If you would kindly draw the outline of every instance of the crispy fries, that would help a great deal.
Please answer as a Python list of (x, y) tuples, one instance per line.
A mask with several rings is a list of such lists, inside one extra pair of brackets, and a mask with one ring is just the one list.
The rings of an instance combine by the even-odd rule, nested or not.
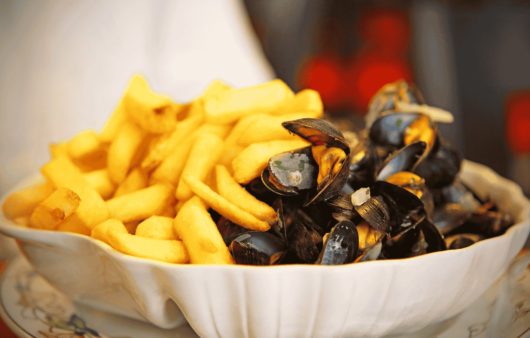
[(257, 199), (242, 186), (260, 175), (271, 157), (279, 153), (305, 147), (311, 144), (283, 129), (281, 123), (288, 120), (321, 117), (323, 109), (319, 94), (312, 90), (304, 90), (295, 95), (281, 79), (246, 88), (234, 89), (219, 80), (213, 81), (203, 93), (192, 101), (184, 104), (175, 103), (169, 96), (154, 93), (141, 75), (135, 75), (129, 83), (121, 99), (100, 134), (90, 130), (79, 133), (70, 140), (50, 145), (51, 160), (40, 169), (47, 183), (14, 193), (5, 200), (2, 210), (6, 217), (20, 226), (86, 235), (109, 245), (116, 250), (129, 255), (171, 263), (220, 264), (234, 264), (232, 257), (208, 210), (209, 206), (233, 223), (254, 231), (267, 231), (277, 220), (276, 211), (267, 204)]

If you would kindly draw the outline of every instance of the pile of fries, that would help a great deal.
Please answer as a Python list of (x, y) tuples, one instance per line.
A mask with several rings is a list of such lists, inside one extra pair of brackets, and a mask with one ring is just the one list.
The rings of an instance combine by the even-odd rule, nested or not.
[(4, 215), (19, 225), (38, 229), (70, 232), (90, 236), (108, 244), (116, 250), (129, 255), (172, 263), (234, 264), (232, 257), (208, 211), (209, 207), (236, 224), (255, 231), (267, 231), (277, 218), (275, 210), (251, 195), (243, 186), (260, 176), (272, 155), (308, 146), (308, 142), (288, 132), (281, 126), (281, 122), (305, 118), (320, 118), (324, 109), (319, 94), (311, 90), (303, 90), (295, 95), (281, 79), (242, 89), (234, 89), (220, 81), (214, 81), (201, 96), (186, 104), (175, 103), (169, 96), (153, 92), (141, 75), (135, 75), (130, 82), (120, 102), (100, 134), (90, 131), (81, 132), (69, 141), (50, 145), (51, 160), (40, 169), (47, 183), (14, 193), (8, 197), (2, 207)]

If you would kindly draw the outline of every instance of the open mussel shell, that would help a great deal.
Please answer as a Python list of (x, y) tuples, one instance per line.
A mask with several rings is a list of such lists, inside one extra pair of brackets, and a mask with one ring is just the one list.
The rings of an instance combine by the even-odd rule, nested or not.
[(390, 212), (390, 233), (392, 237), (409, 229), (425, 218), (424, 204), (416, 195), (396, 185), (383, 181), (376, 181), (371, 189), (373, 196), (382, 196), (387, 204)]
[(416, 166), (414, 172), (425, 179), (426, 183), (429, 188), (440, 189), (453, 183), (461, 167), (461, 160), (458, 152), (447, 147), (442, 146), (436, 151), (431, 152), (427, 157)]
[(443, 234), (447, 234), (459, 226), (463, 224), (466, 220), (470, 218), (471, 214), (466, 208), (459, 204), (451, 203), (447, 203), (440, 206), (435, 209), (432, 219), (434, 223)]
[(384, 85), (372, 98), (368, 107), (368, 112), (365, 118), (367, 128), (369, 128), (372, 124), (383, 112), (396, 109), (396, 101), (412, 104), (426, 104), (422, 94), (415, 85), (410, 85), (403, 79)]
[(447, 247), (448, 250), (459, 249), (467, 247), (475, 243), (485, 239), (485, 237), (481, 235), (475, 234), (467, 234), (463, 233), (465, 234), (460, 234), (451, 236), (446, 238), (445, 240)]
[(229, 248), (234, 260), (237, 264), (256, 265), (272, 265), (276, 263), (280, 260), (287, 250), (287, 248), (283, 242), (275, 236), (269, 233), (263, 232), (249, 232), (239, 236), (232, 241)]
[(307, 200), (304, 206), (306, 206), (323, 201), (326, 201), (340, 193), (347, 181), (349, 176), (349, 159), (350, 155), (348, 151), (347, 157), (342, 165), (338, 174), (326, 185), (319, 191), (313, 194), (309, 193)]
[(349, 155), (350, 149), (343, 135), (337, 127), (331, 123), (327, 121), (319, 119), (304, 118), (304, 119), (283, 122), (282, 126), (289, 131), (309, 141), (314, 145), (326, 145), (329, 147), (334, 147), (342, 149)]
[(331, 215), (338, 221), (346, 220), (350, 220), (354, 218), (357, 214), (351, 201), (351, 194), (343, 193), (342, 192), (337, 195), (326, 201), (327, 204), (331, 206), (333, 210)]
[(392, 153), (383, 163), (377, 175), (377, 180), (386, 180), (390, 176), (399, 172), (413, 172), (426, 155), (427, 145), (423, 140), (409, 145)]
[(357, 256), (359, 239), (356, 227), (351, 221), (342, 221), (333, 227), (330, 233), (326, 237), (324, 241), (323, 248), (315, 264), (328, 265), (337, 265), (351, 263), (355, 260)]
[(385, 112), (387, 113), (376, 120), (370, 128), (369, 137), (372, 143), (377, 146), (393, 149), (401, 148), (406, 145), (405, 140), (407, 132), (411, 130), (415, 124), (416, 121), (424, 121), (421, 119), (426, 119), (426, 122), (430, 131), (428, 135), (433, 136), (428, 138), (429, 140), (426, 148), (430, 151), (433, 147), (437, 138), (437, 127), (436, 123), (432, 122), (428, 116), (420, 113)]
[(306, 227), (301, 221), (297, 220), (294, 223), (289, 233), (289, 248), (302, 262), (309, 263), (313, 263), (317, 260), (320, 251), (319, 249), (322, 245), (322, 238), (316, 231), (309, 227)]
[(390, 212), (386, 202), (382, 196), (371, 196), (371, 198), (364, 203), (360, 205), (354, 207), (356, 212), (371, 226), (376, 229), (385, 233), (390, 231), (391, 224), (390, 221)]
[(318, 165), (313, 158), (311, 147), (303, 148), (278, 154), (270, 158), (267, 168), (263, 171), (261, 176), (263, 184), (272, 191), (280, 195), (287, 196), (293, 196), (298, 195), (302, 192), (307, 191), (316, 187), (319, 170)]
[(369, 186), (375, 181), (376, 168), (380, 167), (381, 158), (379, 157), (375, 147), (371, 145), (367, 139), (364, 140), (351, 150), (349, 174), (347, 182), (353, 189)]
[(236, 238), (243, 234), (247, 233), (251, 231), (236, 224), (222, 216), (217, 223), (217, 227), (226, 245), (229, 246), (232, 241)]

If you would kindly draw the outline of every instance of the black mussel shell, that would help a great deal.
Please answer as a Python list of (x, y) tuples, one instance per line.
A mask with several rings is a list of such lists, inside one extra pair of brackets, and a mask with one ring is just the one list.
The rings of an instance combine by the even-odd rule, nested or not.
[(383, 181), (377, 181), (372, 188), (372, 196), (382, 196), (389, 207), (391, 224), (390, 233), (392, 237), (400, 233), (409, 229), (421, 221), (425, 217), (424, 204), (416, 195), (396, 185)]
[(416, 227), (420, 229), (424, 236), (426, 245), (426, 252), (429, 253), (441, 251), (446, 250), (447, 248), (444, 237), (440, 231), (432, 222), (425, 218), (419, 223)]
[(309, 141), (314, 145), (326, 145), (329, 147), (334, 147), (342, 149), (346, 152), (347, 156), (350, 151), (348, 144), (340, 130), (333, 124), (327, 121), (319, 119), (304, 118), (304, 119), (283, 122), (282, 126), (291, 132)]
[(457, 178), (453, 183), (441, 189), (442, 196), (441, 201), (443, 203), (451, 203), (458, 204), (464, 207), (470, 213), (477, 211), (481, 206), (481, 201), (477, 200), (474, 194), (463, 185), (461, 181)]
[(273, 224), (271, 225), (271, 229), (287, 246), (288, 244), (287, 234), (287, 230), (284, 216), (282, 199), (279, 196), (274, 202), (272, 206), (275, 211), (276, 211), (277, 217), (277, 221)]
[(321, 238), (325, 233), (325, 232), (324, 228), (320, 226), (320, 225), (301, 209), (297, 209), (295, 215), (296, 219), (304, 224), (306, 227), (311, 229), (317, 232)]
[(396, 151), (389, 156), (383, 163), (377, 175), (377, 180), (383, 180), (396, 173), (405, 171), (408, 172), (413, 172), (423, 159), (427, 146), (425, 142), (419, 141)]
[(247, 233), (251, 231), (236, 224), (222, 216), (217, 223), (217, 227), (226, 245), (229, 246), (232, 241), (236, 238), (243, 234)]
[(290, 251), (293, 251), (300, 260), (306, 263), (312, 263), (316, 261), (319, 255), (319, 249), (317, 246), (322, 246), (322, 237), (314, 230), (305, 226), (301, 221), (295, 221), (289, 233), (289, 247)]
[(390, 220), (390, 212), (386, 202), (382, 196), (371, 196), (371, 198), (361, 205), (354, 207), (358, 214), (371, 226), (376, 229), (383, 232), (388, 233), (390, 230), (391, 225)]
[(447, 203), (438, 207), (434, 211), (433, 217), (432, 219), (434, 223), (438, 228), (444, 234), (448, 233), (464, 223), (468, 219), (470, 218), (471, 214), (466, 208), (459, 204), (451, 203)]
[(351, 193), (348, 194), (344, 193), (339, 193), (338, 195), (325, 202), (333, 208), (332, 215), (337, 221), (348, 220), (352, 220), (357, 214), (351, 201)]
[(323, 245), (323, 248), (315, 264), (330, 265), (337, 265), (351, 263), (356, 259), (358, 250), (358, 244), (359, 240), (357, 230), (354, 224), (348, 221), (343, 221), (335, 225), (327, 236)]
[[(265, 186), (272, 191), (280, 195), (287, 196), (294, 196), (314, 188), (317, 186), (317, 180), (319, 169), (318, 165), (313, 158), (311, 147), (303, 148), (275, 155), (269, 161), (268, 167), (262, 173), (262, 181)], [(278, 184), (274, 184), (270, 177), (273, 176)]]
[(381, 160), (377, 153), (376, 148), (369, 144), (368, 140), (365, 140), (351, 150), (350, 169), (348, 180), (348, 184), (354, 189), (370, 186), (375, 182), (375, 178), (376, 168), (380, 167), (380, 162)]
[(423, 114), (417, 113), (392, 113), (379, 117), (370, 128), (369, 135), (370, 140), (374, 145), (386, 147), (400, 148), (404, 146), (404, 138), (405, 130)]
[(405, 80), (399, 80), (392, 83), (387, 84), (380, 89), (372, 98), (369, 104), (368, 113), (365, 118), (367, 127), (370, 127), (371, 125), (383, 112), (397, 109), (395, 104), (396, 100), (412, 104), (425, 104), (425, 101), (421, 93), (414, 84), (409, 86)]
[(430, 188), (439, 189), (449, 185), (454, 181), (460, 169), (461, 163), (460, 157), (455, 150), (445, 147), (441, 147), (438, 151), (430, 153), (425, 160), (418, 164), (414, 171), (418, 175), (424, 178), (428, 187)]
[(239, 236), (232, 241), (229, 248), (234, 260), (237, 264), (256, 265), (272, 265), (278, 263), (287, 250), (287, 248), (282, 241), (272, 234), (264, 232), (250, 232)]
[(459, 226), (446, 233), (446, 236), (452, 236), (458, 234), (468, 233), (481, 235), (488, 238), (499, 236), (505, 233), (505, 232), (513, 223), (507, 214), (498, 212), (483, 211), (479, 213), (473, 213), (469, 219)]
[(445, 240), (448, 250), (459, 249), (467, 247), (471, 245), (484, 239), (485, 239), (485, 237), (481, 235), (475, 234), (459, 234), (457, 235), (451, 236), (445, 239)]
[[(331, 229), (336, 223), (332, 216), (333, 210), (332, 206), (325, 202), (320, 202), (315, 204), (301, 208), (302, 213), (299, 212), (296, 214), (298, 219), (302, 219), (306, 224), (312, 227), (322, 236), (326, 233), (332, 230)], [(308, 219), (312, 220), (311, 224), (308, 223)], [(307, 217), (302, 216), (303, 213)]]
[(349, 160), (350, 154), (348, 154), (338, 174), (325, 186), (321, 190), (316, 192), (316, 194), (311, 194), (311, 191), (308, 195), (307, 202), (303, 205), (306, 206), (323, 201), (326, 201), (340, 193), (342, 189), (346, 183), (348, 179), (349, 173)]

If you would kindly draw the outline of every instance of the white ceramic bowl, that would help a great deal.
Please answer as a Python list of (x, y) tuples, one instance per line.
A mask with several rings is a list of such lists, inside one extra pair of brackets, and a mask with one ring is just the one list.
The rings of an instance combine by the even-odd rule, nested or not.
[[(465, 160), (461, 177), (465, 183), (477, 190), (489, 192), (500, 208), (508, 212), (518, 222), (502, 236), (483, 241), (464, 249), (446, 251), (403, 260), (374, 261), (334, 267), (309, 265), (279, 266), (271, 267), (174, 265), (123, 255), (104, 243), (79, 235), (22, 228), (0, 216), (0, 233), (19, 239), (21, 248), (35, 269), (53, 285), (75, 301), (106, 311), (150, 322), (162, 328), (173, 328), (187, 320), (201, 337), (377, 337), (390, 333), (412, 332), (430, 324), (456, 315), (480, 297), (501, 275), (525, 243), (530, 227), (530, 204), (516, 184), (501, 177), (488, 168)], [(13, 191), (38, 183), (42, 178), (36, 176), (19, 184)]]

